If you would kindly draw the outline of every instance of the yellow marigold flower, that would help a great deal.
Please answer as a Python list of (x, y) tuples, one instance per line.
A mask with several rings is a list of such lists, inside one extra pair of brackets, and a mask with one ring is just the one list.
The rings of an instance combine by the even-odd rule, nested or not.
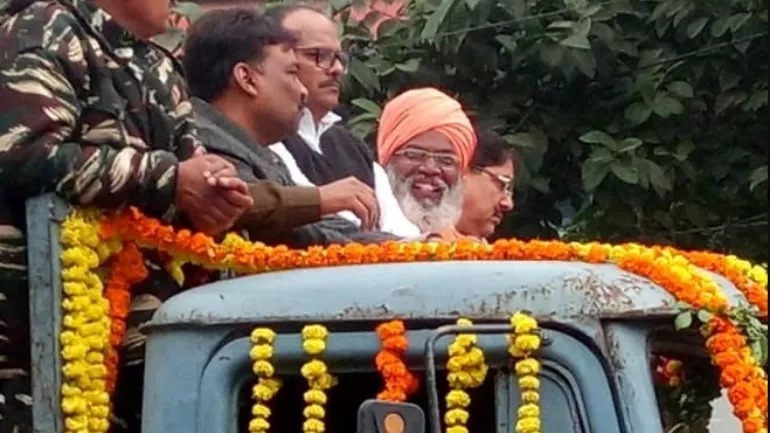
[(65, 422), (65, 428), (72, 430), (83, 430), (88, 428), (88, 419), (85, 415), (76, 416), (66, 417)]
[(450, 358), (453, 357), (462, 355), (466, 352), (467, 348), (466, 347), (459, 344), (455, 341), (454, 341), (448, 345), (448, 354)]
[(78, 397), (63, 397), (61, 405), (63, 413), (67, 415), (80, 414), (86, 413), (88, 408), (86, 400), (82, 398)]
[(102, 418), (106, 418), (108, 417), (110, 413), (109, 406), (106, 404), (103, 404), (99, 405), (95, 405), (91, 407), (89, 411), (91, 415), (97, 417)]
[(263, 418), (255, 418), (250, 421), (248, 428), (251, 433), (265, 432), (269, 430), (270, 426), (269, 422)]
[(258, 376), (267, 377), (271, 377), (275, 374), (275, 369), (273, 365), (268, 361), (262, 360), (258, 360), (253, 363), (252, 368), (253, 373)]
[(276, 392), (281, 388), (282, 384), (281, 380), (276, 378), (271, 378), (267, 379), (262, 379), (259, 381), (270, 389), (275, 393)]
[(326, 364), (322, 361), (314, 359), (305, 363), (301, 368), (301, 373), (304, 378), (311, 380), (319, 377), (323, 375), (327, 372), (327, 368)]
[(325, 426), (324, 422), (316, 419), (307, 419), (303, 424), (303, 433), (325, 433)]
[(92, 379), (97, 378), (102, 378), (106, 376), (107, 372), (106, 366), (102, 365), (91, 365), (88, 369), (88, 374)]
[(320, 355), (322, 353), (326, 350), (326, 344), (324, 340), (320, 339), (308, 339), (302, 342), (304, 352), (312, 356)]
[(763, 267), (759, 266), (755, 266), (748, 272), (748, 277), (761, 285), (766, 287), (768, 283), (768, 278), (767, 271)]
[(275, 340), (275, 333), (272, 329), (266, 328), (255, 328), (251, 333), (251, 342), (255, 344), (272, 344)]
[(255, 360), (268, 360), (272, 358), (274, 353), (273, 347), (268, 344), (257, 344), (251, 348), (249, 355), (250, 355), (250, 359)]
[(470, 405), (471, 401), (470, 397), (466, 391), (460, 390), (450, 390), (446, 397), (448, 407), (457, 408), (466, 408)]
[(267, 406), (263, 404), (253, 404), (251, 414), (255, 417), (260, 417), (266, 419), (270, 417), (272, 413), (271, 409)]
[(87, 287), (84, 283), (80, 282), (63, 282), (63, 290), (66, 295), (71, 296), (75, 296), (82, 295), (87, 291)]
[(458, 372), (462, 370), (463, 368), (463, 364), (461, 360), (460, 361), (459, 356), (450, 356), (450, 357), (447, 362), (446, 367), (449, 372)]
[(89, 348), (87, 345), (74, 343), (74, 344), (67, 345), (61, 350), (62, 358), (67, 361), (85, 358), (88, 352)]
[(525, 404), (519, 407), (517, 413), (519, 418), (540, 418), (540, 410), (537, 404), (529, 404)]
[(466, 410), (458, 408), (454, 408), (456, 409), (451, 409), (446, 412), (444, 417), (446, 425), (463, 425), (467, 423), (469, 418), (469, 414)]
[(252, 387), (252, 395), (253, 399), (260, 401), (267, 401), (271, 399), (274, 395), (276, 391), (272, 389), (264, 383), (258, 383)]
[(518, 379), (519, 387), (523, 390), (530, 390), (534, 391), (540, 389), (540, 381), (537, 377), (533, 376), (525, 376)]
[(515, 366), (515, 370), (516, 374), (520, 376), (527, 375), (535, 375), (539, 373), (541, 368), (540, 362), (533, 358), (527, 358), (516, 362)]
[(520, 312), (516, 312), (518, 313), (514, 313), (510, 320), (515, 332), (519, 334), (532, 332), (538, 328), (538, 325), (536, 320), (528, 315)]
[(316, 389), (323, 390), (329, 389), (337, 384), (337, 379), (332, 374), (326, 373), (315, 379), (309, 381), (311, 387)]
[(516, 433), (538, 433), (541, 428), (541, 423), (539, 419), (535, 418), (524, 418), (517, 421), (516, 426)]
[(470, 386), (473, 380), (468, 372), (462, 371), (452, 372), (447, 375), (447, 380), (451, 388), (466, 388)]
[(61, 393), (63, 397), (65, 397), (80, 396), (81, 392), (82, 391), (78, 388), (66, 383), (63, 383), (61, 389)]
[(535, 404), (539, 403), (540, 399), (540, 395), (538, 391), (523, 391), (521, 395), (523, 403), (530, 403)]
[(323, 406), (318, 404), (310, 404), (304, 408), (303, 413), (304, 418), (310, 418), (323, 419), (326, 414), (325, 410)]
[(327, 402), (327, 397), (326, 393), (320, 390), (313, 389), (306, 391), (303, 395), (304, 402), (307, 404), (312, 404), (325, 405)]
[(483, 365), (476, 369), (470, 371), (470, 375), (472, 380), (471, 387), (477, 387), (482, 385), (486, 379), (488, 372), (488, 366)]
[(92, 432), (97, 433), (106, 432), (109, 428), (109, 421), (105, 419), (89, 419), (89, 426)]
[(514, 343), (515, 347), (520, 351), (526, 352), (530, 352), (535, 350), (539, 348), (541, 344), (541, 339), (539, 336), (530, 334), (531, 335), (520, 335), (516, 336)]
[(302, 330), (302, 337), (304, 340), (315, 339), (325, 340), (328, 336), (328, 332), (327, 328), (321, 325), (307, 325)]
[(459, 318), (456, 323), (459, 326), (472, 326), (473, 324), (473, 323), (470, 319), (464, 318)]
[(475, 335), (465, 334), (460, 334), (456, 336), (455, 342), (459, 345), (467, 348), (475, 344), (476, 344), (478, 339)]
[(63, 374), (67, 378), (74, 378), (85, 374), (89, 365), (83, 362), (77, 361), (75, 362), (69, 362), (65, 364), (62, 370)]
[(451, 426), (446, 429), (446, 433), (469, 433), (469, 430), (464, 426), (457, 425), (455, 426)]

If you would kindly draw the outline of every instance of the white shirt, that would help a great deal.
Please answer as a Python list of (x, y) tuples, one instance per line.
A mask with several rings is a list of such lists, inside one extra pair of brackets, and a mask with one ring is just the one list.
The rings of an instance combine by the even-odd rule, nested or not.
[[(421, 235), (419, 228), (407, 219), (394, 195), (386, 173), (383, 167), (374, 161), (373, 168), (375, 193), (380, 210), (379, 229), (384, 232), (392, 233), (398, 236), (408, 238), (417, 237)], [(320, 138), (329, 128), (341, 120), (339, 116), (332, 112), (327, 113), (320, 121), (317, 127), (309, 110), (305, 108), (299, 125), (298, 134), (308, 146), (312, 150), (319, 154), (323, 154), (320, 145)], [(315, 186), (304, 174), (297, 164), (293, 156), (283, 144), (279, 142), (268, 147), (281, 158), (287, 167), (294, 182), (300, 186)], [(360, 221), (351, 211), (342, 211), (338, 215), (360, 226)]]

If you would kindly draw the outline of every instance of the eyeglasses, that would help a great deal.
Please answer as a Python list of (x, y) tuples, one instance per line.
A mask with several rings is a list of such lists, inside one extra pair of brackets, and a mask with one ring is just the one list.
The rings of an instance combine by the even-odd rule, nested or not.
[(349, 65), (349, 59), (347, 54), (338, 50), (326, 48), (295, 48), (295, 51), (304, 55), (314, 60), (316, 66), (327, 70), (332, 69), (338, 60), (342, 66), (344, 74), (346, 73)]
[(512, 196), (514, 192), (514, 179), (511, 177), (498, 174), (492, 172), (482, 167), (474, 166), (473, 169), (480, 172), (485, 174), (494, 180), (503, 191), (507, 194)]
[(421, 165), (427, 163), (428, 159), (433, 159), (440, 168), (445, 169), (457, 169), (459, 166), (459, 160), (455, 155), (447, 153), (435, 153), (419, 149), (412, 148), (408, 148), (395, 153), (395, 156), (400, 156), (412, 163)]

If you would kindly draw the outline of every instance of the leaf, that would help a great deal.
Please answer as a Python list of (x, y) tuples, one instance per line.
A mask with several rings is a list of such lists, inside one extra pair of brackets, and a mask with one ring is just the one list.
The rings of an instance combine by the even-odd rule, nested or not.
[(589, 78), (594, 78), (596, 67), (596, 59), (592, 50), (577, 50), (573, 49), (568, 51), (572, 59), (575, 66), (585, 75)]
[(360, 60), (356, 57), (351, 57), (349, 67), (349, 72), (367, 91), (372, 92), (379, 89), (380, 85), (379, 79), (375, 73)]
[(636, 102), (625, 109), (624, 115), (626, 119), (630, 121), (634, 125), (638, 125), (644, 123), (650, 116), (652, 112), (652, 109), (642, 102)]
[(480, 0), (465, 0), (466, 6), (467, 6), (469, 10), (473, 11), (476, 7), (478, 4)]
[(655, 191), (661, 198), (665, 196), (665, 194), (673, 189), (673, 186), (670, 180), (661, 167), (653, 161), (647, 160), (647, 169), (650, 183)]
[(394, 65), (395, 68), (401, 71), (411, 73), (415, 72), (419, 69), (421, 62), (421, 58), (411, 58), (405, 62)]
[(630, 137), (622, 140), (618, 145), (618, 152), (625, 153), (630, 152), (641, 146), (643, 143), (643, 141), (639, 139), (634, 137)]
[(718, 38), (722, 36), (728, 31), (729, 25), (728, 18), (724, 17), (721, 17), (712, 23), (710, 30), (711, 36)]
[(751, 342), (750, 346), (753, 357), (757, 360), (758, 364), (764, 367), (766, 365), (768, 356), (768, 343), (766, 339), (758, 339)]
[(657, 94), (652, 107), (653, 111), (661, 117), (666, 118), (673, 114), (676, 115), (683, 113), (684, 108), (678, 100), (669, 96), (664, 92)]
[(680, 331), (689, 328), (692, 324), (693, 320), (693, 316), (691, 311), (685, 311), (675, 316), (674, 324), (675, 330)]
[(606, 132), (598, 130), (593, 130), (580, 136), (579, 140), (585, 143), (594, 144), (601, 144), (611, 149), (617, 149), (617, 144), (614, 138), (607, 134)]
[(624, 164), (619, 161), (615, 161), (610, 165), (610, 169), (616, 177), (626, 183), (631, 184), (639, 184), (639, 173), (637, 169), (628, 165)]
[(541, 176), (537, 176), (530, 179), (529, 184), (532, 188), (542, 193), (546, 194), (550, 193), (550, 180)]
[(750, 176), (750, 190), (752, 191), (759, 185), (768, 181), (768, 166), (766, 165), (755, 169)]
[(560, 65), (562, 61), (563, 57), (563, 52), (562, 48), (558, 45), (553, 43), (543, 43), (539, 49), (540, 57), (543, 62), (552, 67), (556, 67)]
[(709, 322), (713, 316), (709, 311), (705, 310), (699, 310), (697, 314), (697, 318), (701, 323), (705, 324)]
[(699, 17), (693, 21), (689, 24), (686, 31), (689, 38), (693, 39), (697, 37), (702, 31), (708, 22), (709, 19), (706, 17)]
[(668, 85), (668, 91), (680, 97), (685, 98), (692, 98), (694, 94), (692, 87), (687, 83), (683, 81), (675, 81)]
[(609, 171), (609, 166), (606, 164), (587, 161), (581, 166), (581, 174), (584, 191), (592, 191), (602, 183)]
[(443, 23), (449, 11), (455, 3), (456, 0), (442, 0), (441, 2), (434, 12), (428, 16), (425, 25), (421, 34), (421, 39), (426, 40), (434, 40), (439, 28)]
[(614, 154), (609, 150), (605, 147), (598, 147), (593, 151), (587, 161), (598, 163), (608, 163), (616, 159)]
[(374, 102), (368, 99), (364, 98), (358, 98), (351, 101), (351, 104), (356, 106), (362, 109), (367, 112), (376, 115), (378, 118), (381, 113), (381, 108)]
[(572, 48), (590, 50), (591, 46), (589, 41), (587, 37), (583, 35), (573, 34), (568, 37), (564, 39), (559, 42), (561, 45)]
[(528, 149), (526, 148), (532, 149), (536, 147), (535, 138), (529, 133), (518, 133), (514, 134), (505, 136), (506, 141), (511, 145), (515, 147), (519, 148)]
[(517, 48), (517, 44), (515, 40), (512, 36), (508, 35), (499, 35), (494, 38), (511, 53), (515, 52)]
[(575, 27), (576, 23), (575, 21), (569, 21), (557, 20), (559, 21), (554, 21), (550, 23), (547, 27), (547, 29), (571, 29)]

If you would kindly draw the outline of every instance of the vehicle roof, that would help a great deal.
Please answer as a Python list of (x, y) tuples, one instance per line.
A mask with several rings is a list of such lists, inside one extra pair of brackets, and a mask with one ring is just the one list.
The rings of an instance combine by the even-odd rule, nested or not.
[[(624, 271), (611, 264), (590, 264), (574, 262), (520, 261), (465, 261), (362, 265), (282, 271), (226, 280), (192, 289), (172, 297), (156, 312), (150, 326), (174, 324), (205, 325), (285, 321), (318, 322), (344, 320), (380, 320), (392, 318), (417, 319), (437, 319), (463, 316), (478, 319), (504, 319), (516, 310), (529, 310), (539, 318), (626, 318), (675, 313), (676, 300), (664, 290), (646, 279)], [(724, 278), (711, 274), (733, 303), (745, 302), (745, 298)]]

